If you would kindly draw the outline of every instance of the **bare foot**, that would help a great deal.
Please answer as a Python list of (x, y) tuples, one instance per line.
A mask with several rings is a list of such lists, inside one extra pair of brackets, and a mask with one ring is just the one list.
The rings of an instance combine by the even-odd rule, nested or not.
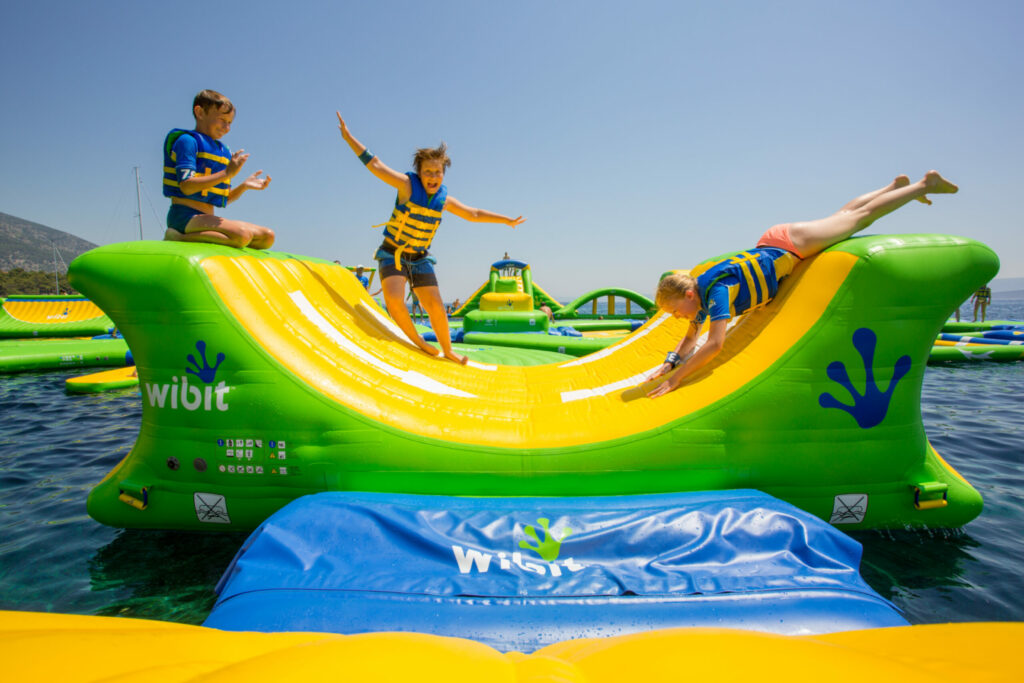
[(468, 357), (458, 354), (453, 351), (448, 351), (442, 356), (461, 365), (466, 365), (468, 361)]
[(423, 342), (416, 345), (425, 353), (430, 356), (437, 357), (441, 355), (441, 352), (437, 348), (430, 345), (425, 342)]
[[(891, 185), (892, 189), (898, 189), (906, 186), (910, 184), (909, 176), (901, 174), (894, 179)], [(931, 200), (924, 196), (914, 198), (918, 201), (924, 204), (928, 205), (932, 204)]]
[(925, 174), (923, 179), (927, 193), (948, 193), (950, 194), (958, 192), (958, 186), (942, 177), (937, 171), (931, 170)]
[[(901, 174), (896, 176), (890, 186), (893, 189), (898, 189), (906, 186), (910, 184), (909, 176)], [(922, 196), (914, 198), (918, 201), (927, 205), (931, 205), (932, 202), (925, 196)]]

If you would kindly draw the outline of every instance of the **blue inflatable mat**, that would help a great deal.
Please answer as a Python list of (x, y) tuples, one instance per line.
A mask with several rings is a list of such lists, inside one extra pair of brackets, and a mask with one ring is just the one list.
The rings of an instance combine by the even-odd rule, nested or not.
[(893, 605), (873, 591), (858, 575), (861, 545), (819, 519), (761, 492), (744, 490), (674, 494), (580, 498), (478, 498), (335, 492), (300, 497), (265, 521), (247, 540), (217, 585), (218, 601), (204, 625), (229, 630), (336, 632), (414, 631), (475, 639), (498, 649), (530, 652), (553, 642), (682, 626), (732, 627), (788, 634), (809, 634), (907, 624)]

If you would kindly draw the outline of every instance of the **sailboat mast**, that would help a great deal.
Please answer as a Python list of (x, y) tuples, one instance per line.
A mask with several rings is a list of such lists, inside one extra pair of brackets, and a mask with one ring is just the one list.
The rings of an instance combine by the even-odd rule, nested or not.
[(143, 239), (143, 234), (141, 212), (141, 197), (139, 173), (139, 166), (134, 167), (135, 174), (137, 197), (137, 213), (139, 224), (140, 241)]

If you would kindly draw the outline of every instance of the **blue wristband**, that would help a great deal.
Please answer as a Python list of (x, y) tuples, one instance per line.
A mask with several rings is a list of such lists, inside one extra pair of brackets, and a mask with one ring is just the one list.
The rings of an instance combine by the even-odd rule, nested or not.
[(364, 149), (364, 150), (358, 157), (361, 162), (365, 165), (368, 165), (370, 161), (374, 158), (374, 154), (370, 153), (368, 149)]
[(674, 368), (678, 366), (682, 362), (679, 354), (674, 351), (668, 353), (665, 361), (663, 362), (670, 364)]

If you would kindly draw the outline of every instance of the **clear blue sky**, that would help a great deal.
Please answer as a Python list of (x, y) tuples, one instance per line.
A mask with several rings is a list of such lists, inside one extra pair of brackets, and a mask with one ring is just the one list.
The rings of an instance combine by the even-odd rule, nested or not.
[(1024, 48), (1024, 3), (1017, 1), (688, 1), (358, 2), (35, 1), (2, 4), (0, 53), (0, 210), (104, 244), (138, 238), (133, 167), (142, 167), (144, 237), (162, 237), (166, 201), (160, 193), (162, 139), (169, 128), (191, 126), (190, 100), (200, 88), (213, 88), (229, 96), (238, 108), (235, 126), (223, 142), (252, 153), (246, 171), (263, 169), (274, 178), (268, 191), (248, 193), (225, 214), (274, 227), (280, 250), (369, 264), (394, 192), (367, 173), (340, 139), (333, 111), (341, 109), (355, 135), (391, 166), (405, 171), (415, 148), (447, 141), (454, 163), (445, 179), (451, 194), (470, 205), (529, 218), (522, 227), (467, 223), (449, 214), (435, 243), (442, 292), (448, 300), (469, 295), (505, 251), (532, 264), (537, 282), (562, 299), (602, 286), (626, 286), (650, 295), (660, 272), (750, 244), (769, 224), (826, 216), (855, 195), (882, 185), (902, 171), (915, 179), (932, 167), (961, 185), (961, 192), (927, 207), (914, 203), (875, 224), (871, 232), (939, 232), (970, 236), (991, 245), (1002, 258), (1001, 277), (1024, 277), (1020, 194), (1024, 181)]

